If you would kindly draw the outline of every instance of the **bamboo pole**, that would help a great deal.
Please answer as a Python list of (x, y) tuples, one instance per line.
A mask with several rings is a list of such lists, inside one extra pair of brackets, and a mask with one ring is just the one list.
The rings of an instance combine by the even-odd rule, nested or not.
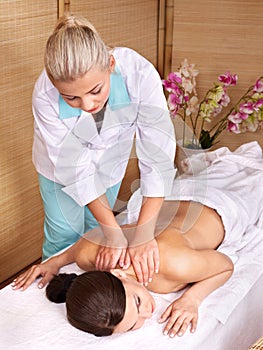
[(166, 17), (165, 24), (165, 43), (164, 64), (164, 77), (166, 78), (168, 74), (171, 70), (172, 58), (173, 36), (173, 27), (174, 7), (174, 0), (166, 0), (166, 9), (165, 13), (166, 13), (165, 19)]
[(158, 17), (158, 28), (157, 49), (157, 68), (159, 73), (162, 78), (164, 77), (164, 63), (165, 43), (165, 20), (166, 0), (159, 0)]
[(58, 0), (58, 17), (59, 17), (63, 16), (64, 13), (70, 12), (70, 0)]

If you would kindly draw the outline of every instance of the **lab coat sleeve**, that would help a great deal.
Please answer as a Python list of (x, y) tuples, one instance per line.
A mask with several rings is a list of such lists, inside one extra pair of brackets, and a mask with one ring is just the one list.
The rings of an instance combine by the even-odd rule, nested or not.
[(163, 91), (161, 80), (158, 73), (152, 65), (148, 66), (142, 75), (140, 88), (141, 92), (137, 122), (136, 139), (136, 150), (139, 161), (139, 165), (141, 177), (141, 195), (151, 197), (163, 197), (169, 195), (171, 192), (175, 174), (174, 160), (175, 156), (176, 145), (174, 127), (169, 114), (165, 97)]

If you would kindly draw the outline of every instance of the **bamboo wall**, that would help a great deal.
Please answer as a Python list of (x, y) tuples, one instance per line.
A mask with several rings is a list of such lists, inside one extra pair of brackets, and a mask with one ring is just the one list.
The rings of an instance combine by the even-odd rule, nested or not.
[(33, 131), (33, 121), (31, 109), (31, 96), (34, 83), (43, 66), (43, 50), (46, 39), (52, 29), (57, 16), (57, 3), (52, 0), (41, 2), (33, 0), (21, 1), (10, 1), (6, 0), (0, 2), (0, 88), (1, 112), (0, 127), (1, 137), (0, 160), (0, 253), (0, 282), (9, 277), (41, 256), (42, 232), (42, 225), (43, 215), (38, 190), (36, 175), (31, 162), (31, 151)]
[[(43, 214), (38, 188), (36, 173), (31, 162), (31, 152), (33, 132), (33, 119), (31, 109), (31, 96), (34, 83), (43, 66), (43, 53), (46, 40), (53, 29), (57, 16), (62, 14), (65, 10), (85, 16), (94, 24), (107, 44), (113, 46), (128, 46), (135, 49), (155, 64), (162, 76), (166, 76), (169, 71), (176, 69), (185, 57), (199, 68), (198, 89), (200, 97), (219, 75), (227, 70), (239, 75), (238, 87), (232, 89), (233, 101), (263, 72), (263, 49), (262, 40), (263, 24), (262, 20), (263, 4), (262, 0), (192, 0), (135, 0), (131, 1), (123, 0), (102, 1), (86, 0), (48, 0), (44, 1), (26, 0), (5, 0), (0, 2), (0, 66), (1, 122), (0, 211), (0, 282), (11, 276), (40, 257), (43, 232), (42, 226)], [(136, 161), (134, 157), (130, 163), (125, 182), (121, 189), (120, 202), (125, 201), (133, 189), (138, 186), (138, 170)], [(262, 131), (254, 134), (235, 135), (226, 133), (222, 135), (220, 144), (234, 148), (241, 143), (256, 139), (263, 145)]]
[(154, 0), (135, 0), (131, 1), (117, 0), (110, 3), (108, 0), (92, 1), (94, 0), (70, 0), (70, 12), (74, 14), (81, 14), (92, 22), (105, 42), (111, 47), (120, 46), (126, 46), (135, 49), (141, 54), (150, 60), (153, 64), (157, 65), (157, 47), (158, 25), (158, 1)]

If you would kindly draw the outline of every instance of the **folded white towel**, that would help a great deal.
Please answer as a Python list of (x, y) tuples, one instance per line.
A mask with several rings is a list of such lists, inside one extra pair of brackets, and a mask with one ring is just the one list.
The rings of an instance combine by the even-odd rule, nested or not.
[[(213, 151), (203, 152), (198, 153), (186, 158), (181, 161), (181, 168), (184, 174), (197, 174), (208, 167), (215, 161), (219, 160), (223, 157), (227, 159), (226, 155), (230, 155), (233, 161), (240, 162), (245, 161), (248, 166), (253, 168), (255, 166), (254, 159), (258, 159), (262, 158), (262, 150), (256, 141), (241, 145), (240, 147), (235, 150), (235, 152), (231, 152), (227, 147), (223, 147)], [(261, 163), (260, 168), (263, 169), (263, 165)], [(257, 166), (259, 166), (257, 162)]]

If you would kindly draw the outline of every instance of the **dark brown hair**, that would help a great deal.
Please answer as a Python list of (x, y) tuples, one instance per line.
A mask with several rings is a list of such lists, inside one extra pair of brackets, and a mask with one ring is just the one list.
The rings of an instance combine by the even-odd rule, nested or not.
[(67, 313), (67, 317), (70, 323), (75, 327), (83, 331), (99, 336), (106, 336), (112, 334), (116, 326), (120, 323), (124, 316), (126, 304), (126, 299), (125, 290), (122, 283), (119, 279), (109, 272), (101, 271), (89, 271), (80, 275), (72, 274), (59, 274), (52, 279), (46, 289), (46, 294), (49, 300), (57, 303), (66, 302)]

